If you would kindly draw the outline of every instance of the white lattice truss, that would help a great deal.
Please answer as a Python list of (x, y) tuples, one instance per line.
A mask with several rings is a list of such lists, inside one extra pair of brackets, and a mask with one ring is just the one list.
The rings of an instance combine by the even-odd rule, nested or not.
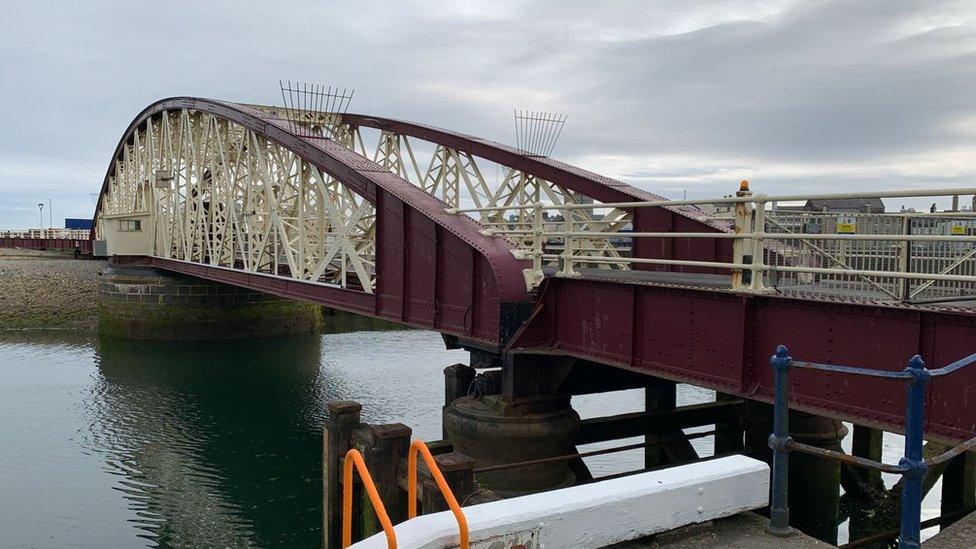
[[(368, 147), (361, 128), (346, 123), (340, 113), (315, 113), (303, 112), (289, 123), (302, 125), (304, 131), (330, 138), (364, 156), (444, 202), (447, 208), (472, 207), (479, 208), (506, 207), (512, 210), (484, 212), (477, 219), (490, 231), (518, 231), (530, 229), (533, 221), (527, 211), (517, 207), (534, 204), (558, 205), (592, 202), (589, 198), (555, 183), (503, 166), (503, 175), (494, 185), (485, 177), (478, 158), (470, 153), (385, 130), (371, 132), (377, 141), (375, 147)], [(631, 223), (631, 215), (623, 210), (603, 208), (604, 214), (590, 210), (575, 210), (571, 220), (576, 231), (619, 232)], [(580, 258), (593, 257), (618, 258), (629, 251), (629, 243), (613, 242), (603, 238), (578, 240), (575, 252)], [(286, 113), (275, 107), (248, 105), (272, 116), (285, 119)], [(593, 263), (593, 266), (606, 269), (630, 269), (629, 265), (622, 262)], [(547, 251), (559, 251), (563, 246), (559, 238), (546, 244)], [(527, 239), (506, 236), (519, 249), (527, 246)], [(430, 151), (430, 161), (423, 162), (422, 151)], [(547, 220), (547, 224), (554, 226), (562, 220)], [(480, 159), (481, 164), (490, 164), (488, 160)], [(597, 202), (593, 210), (600, 209)]]
[[(371, 204), (322, 170), (258, 133), (208, 113), (183, 108), (153, 116), (136, 129), (116, 161), (102, 205), (96, 232), (103, 234), (104, 216), (147, 214), (151, 256), (322, 283), (371, 293), (375, 287), (375, 212)], [(289, 121), (363, 155), (444, 202), (446, 208), (511, 206), (513, 210), (478, 214), (487, 231), (524, 231), (534, 226), (530, 215), (518, 205), (584, 203), (589, 199), (558, 185), (508, 167), (493, 189), (473, 154), (424, 141), (418, 151), (432, 151), (429, 162), (420, 164), (412, 142), (421, 141), (387, 131), (376, 131), (376, 147), (367, 147), (359, 127), (346, 124), (340, 114), (314, 113), (307, 120)], [(616, 209), (600, 216), (589, 210), (575, 210), (572, 221), (578, 231), (620, 232), (631, 221), (629, 213)], [(574, 252), (581, 257), (620, 257), (619, 244), (600, 238), (579, 241)], [(252, 106), (284, 120), (286, 114), (273, 107)], [(518, 249), (530, 246), (527, 238), (507, 236)], [(630, 268), (626, 263), (597, 263), (600, 268)], [(554, 238), (545, 248), (558, 251), (563, 242)], [(564, 220), (552, 219), (546, 223), (557, 227)]]
[[(372, 293), (375, 286), (375, 213), (372, 205), (345, 185), (283, 147), (248, 129), (207, 113), (183, 109), (152, 117), (136, 130), (116, 164), (101, 206), (104, 216), (145, 213), (149, 218), (150, 255), (159, 257), (328, 284)], [(328, 129), (338, 141), (352, 147), (354, 134), (340, 124)]]
[[(531, 229), (533, 221), (527, 210), (517, 207), (534, 204), (560, 205), (593, 202), (586, 197), (556, 184), (509, 167), (498, 185), (493, 189), (484, 176), (474, 155), (435, 143), (426, 170), (422, 171), (409, 137), (384, 130), (379, 132), (373, 160), (388, 170), (443, 201), (449, 208), (470, 207), (479, 208), (512, 207), (507, 216), (505, 210), (482, 212), (478, 220), (490, 230), (515, 231)], [(577, 231), (618, 232), (631, 222), (631, 215), (623, 210), (611, 209), (608, 213), (600, 214), (585, 210), (574, 210), (572, 221)], [(575, 251), (581, 257), (621, 257), (618, 245), (606, 239), (582, 239)], [(356, 135), (345, 142), (358, 144), (360, 154), (366, 155), (367, 150), (359, 128), (348, 130)], [(629, 269), (627, 263), (599, 263), (594, 266), (607, 269)], [(528, 246), (528, 239), (507, 237), (520, 249)], [(545, 246), (550, 250), (561, 250), (561, 242), (556, 239)], [(557, 224), (565, 220), (547, 220), (549, 224)]]

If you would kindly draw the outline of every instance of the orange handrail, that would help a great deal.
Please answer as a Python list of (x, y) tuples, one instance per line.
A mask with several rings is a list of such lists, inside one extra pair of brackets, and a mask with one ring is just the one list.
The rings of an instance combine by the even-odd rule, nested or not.
[(425, 443), (421, 440), (415, 440), (410, 447), (408, 457), (408, 519), (416, 518), (417, 509), (417, 452), (421, 453), (440, 491), (457, 520), (459, 528), (459, 549), (469, 549), (469, 535), (467, 522), (462, 510)]
[(365, 464), (360, 452), (355, 449), (350, 449), (345, 456), (343, 478), (343, 508), (342, 545), (343, 549), (350, 546), (352, 542), (352, 525), (353, 465), (358, 471), (369, 498), (386, 535), (388, 543), (388, 549), (396, 549), (397, 545), (396, 538), (392, 524)]

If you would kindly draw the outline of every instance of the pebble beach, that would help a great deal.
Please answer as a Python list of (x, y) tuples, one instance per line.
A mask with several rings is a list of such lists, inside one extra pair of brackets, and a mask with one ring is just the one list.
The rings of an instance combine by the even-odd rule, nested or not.
[(107, 262), (99, 260), (74, 259), (70, 256), (49, 252), (14, 249), (0, 249), (0, 331), (49, 330), (95, 331), (97, 327), (97, 277)]

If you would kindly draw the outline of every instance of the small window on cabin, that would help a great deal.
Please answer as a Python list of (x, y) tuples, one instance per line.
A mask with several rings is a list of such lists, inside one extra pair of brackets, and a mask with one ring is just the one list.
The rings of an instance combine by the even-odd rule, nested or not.
[(141, 220), (120, 220), (120, 232), (141, 232)]

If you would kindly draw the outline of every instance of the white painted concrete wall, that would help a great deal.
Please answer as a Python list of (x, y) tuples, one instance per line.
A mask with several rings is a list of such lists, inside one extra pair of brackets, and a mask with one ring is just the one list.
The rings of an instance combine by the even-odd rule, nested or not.
[[(765, 463), (743, 456), (732, 456), (723, 458), (543, 493), (467, 507), (464, 511), (468, 521), (472, 549), (484, 549), (524, 544), (527, 549), (597, 548), (762, 507), (767, 504), (769, 485), (769, 468)], [(419, 517), (395, 526), (398, 548), (409, 549), (418, 548), (433, 549), (458, 547), (457, 524), (452, 514), (448, 511)], [(384, 534), (380, 533), (351, 546), (357, 549), (386, 548), (387, 544)]]

